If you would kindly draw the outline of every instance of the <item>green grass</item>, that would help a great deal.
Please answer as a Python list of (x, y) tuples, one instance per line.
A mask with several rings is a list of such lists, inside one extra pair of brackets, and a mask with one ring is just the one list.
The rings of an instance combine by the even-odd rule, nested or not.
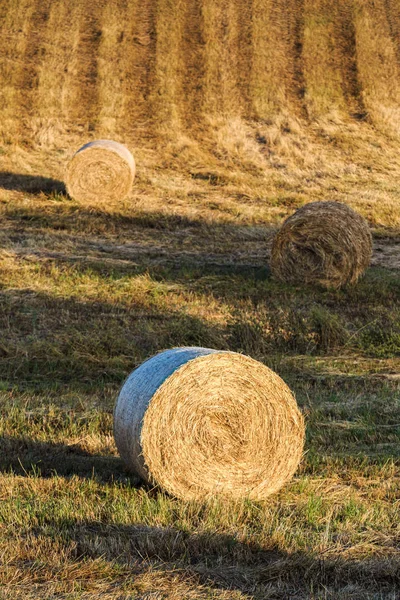
[[(220, 196), (214, 207), (208, 206), (206, 215), (192, 213), (191, 200), (182, 208), (180, 195), (166, 210), (163, 198), (145, 212), (129, 205), (100, 210), (78, 205), (61, 194), (37, 195), (21, 192), (1, 204), (3, 222), (0, 278), (0, 598), (221, 599), (396, 599), (400, 593), (400, 468), (400, 280), (397, 268), (374, 265), (354, 288), (337, 291), (283, 285), (272, 280), (267, 261), (275, 219), (249, 216), (254, 198), (233, 200), (218, 181), (209, 180), (195, 184), (215, 188)], [(265, 503), (237, 502), (185, 503), (145, 487), (121, 465), (112, 437), (112, 412), (117, 393), (128, 372), (157, 351), (177, 345), (200, 345), (246, 353), (275, 369), (293, 389), (307, 422), (306, 454), (294, 481)], [(400, 232), (380, 226), (374, 233), (376, 241), (395, 243)], [(236, 220), (231, 216), (242, 202), (250, 206)], [(275, 195), (276, 205), (289, 212), (295, 207), (282, 205)]]

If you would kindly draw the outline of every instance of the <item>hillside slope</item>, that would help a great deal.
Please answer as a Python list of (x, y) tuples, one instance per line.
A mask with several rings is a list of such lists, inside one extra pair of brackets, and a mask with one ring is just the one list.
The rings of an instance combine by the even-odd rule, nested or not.
[(2, 0), (0, 7), (0, 130), (4, 140), (29, 139), (50, 142), (60, 134), (85, 131), (98, 135), (121, 135), (144, 138), (153, 137), (170, 128), (192, 136), (207, 127), (215, 116), (238, 116), (270, 122), (290, 116), (312, 122), (316, 120), (367, 120), (384, 130), (398, 133), (400, 128), (400, 5), (397, 0), (215, 0), (103, 0), (93, 2), (83, 0)]
[(392, 229), (400, 227), (400, 4), (394, 0), (164, 0), (1, 0), (0, 9), (0, 201), (10, 202), (10, 192), (21, 201), (27, 192), (43, 190), (43, 177), (63, 181), (67, 164), (76, 148), (92, 138), (112, 138), (127, 144), (133, 150), (138, 166), (134, 198), (147, 211), (169, 210), (186, 218), (188, 209), (193, 217), (258, 224), (277, 222), (303, 203), (327, 198), (346, 202), (366, 217), (372, 226)]

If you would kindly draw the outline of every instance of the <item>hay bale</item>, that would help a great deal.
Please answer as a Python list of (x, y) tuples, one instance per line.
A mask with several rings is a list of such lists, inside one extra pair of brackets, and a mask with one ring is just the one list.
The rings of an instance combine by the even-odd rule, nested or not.
[(135, 174), (135, 161), (129, 150), (122, 144), (109, 140), (98, 140), (84, 144), (74, 155), (68, 166), (66, 186), (69, 195), (77, 201), (85, 202), (97, 202), (101, 200), (112, 202), (124, 199), (128, 196), (131, 190)]
[(345, 285), (356, 283), (370, 263), (372, 254), (372, 239), (368, 224), (361, 216), (348, 206), (337, 202), (328, 201), (309, 203), (299, 209), (285, 221), (273, 241), (271, 260), (271, 269), (274, 277), (280, 281), (292, 284), (318, 284), (328, 288), (339, 288)]
[(160, 353), (144, 363), (130, 375), (121, 389), (114, 412), (114, 434), (118, 450), (126, 465), (148, 483), (158, 485), (174, 496), (187, 500), (208, 498), (216, 495), (261, 500), (280, 489), (293, 475), (297, 468), (302, 455), (304, 440), (304, 422), (295, 400), (289, 389), (279, 376), (262, 364), (244, 355), (201, 348), (177, 348)]

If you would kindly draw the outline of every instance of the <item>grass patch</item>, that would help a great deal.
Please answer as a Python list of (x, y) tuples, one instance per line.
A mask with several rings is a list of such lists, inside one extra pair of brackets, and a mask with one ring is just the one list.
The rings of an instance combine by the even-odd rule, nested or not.
[[(375, 239), (383, 251), (356, 287), (335, 291), (276, 283), (271, 277), (267, 257), (277, 222), (298, 204), (323, 196), (328, 174), (309, 181), (274, 180), (275, 189), (250, 188), (227, 177), (218, 179), (208, 177), (186, 179), (171, 172), (171, 182), (149, 171), (142, 181), (148, 206), (81, 207), (57, 192), (42, 193), (5, 190), (0, 205), (2, 220), (0, 264), (0, 578), (0, 598), (177, 598), (235, 600), (274, 598), (395, 599), (400, 591), (398, 537), (400, 482), (400, 360), (399, 337), (400, 282), (394, 252), (399, 231), (384, 229), (389, 213), (374, 208), (370, 218), (380, 224)], [(112, 437), (112, 411), (120, 386), (130, 371), (148, 357), (163, 349), (183, 345), (198, 345), (243, 352), (274, 368), (293, 389), (307, 422), (306, 454), (293, 482), (266, 503), (184, 503), (144, 486), (121, 465)], [(343, 185), (353, 185), (351, 173)], [(175, 197), (168, 185), (180, 190)]]

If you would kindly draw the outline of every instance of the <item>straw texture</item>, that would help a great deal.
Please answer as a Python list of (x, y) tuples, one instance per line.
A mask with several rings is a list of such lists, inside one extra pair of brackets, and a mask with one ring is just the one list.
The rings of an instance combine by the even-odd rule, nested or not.
[(126, 198), (131, 191), (135, 173), (135, 161), (129, 150), (121, 144), (110, 140), (98, 140), (86, 144), (77, 151), (70, 162), (68, 168), (66, 185), (69, 195), (77, 201), (97, 202), (103, 200), (111, 202)]
[(158, 485), (174, 496), (187, 500), (208, 498), (216, 495), (261, 500), (280, 489), (293, 475), (301, 459), (304, 441), (304, 422), (295, 400), (289, 389), (279, 376), (259, 362), (239, 354), (202, 348), (178, 348), (163, 352), (145, 362), (129, 376), (119, 394), (114, 413), (114, 435), (119, 452), (128, 467), (149, 483)]
[(318, 284), (327, 288), (339, 288), (346, 285), (356, 283), (370, 263), (372, 252), (372, 238), (368, 224), (362, 217), (347, 205), (336, 202), (313, 202), (302, 207), (286, 220), (273, 241), (271, 260), (271, 269), (275, 278), (283, 282), (294, 284)]

